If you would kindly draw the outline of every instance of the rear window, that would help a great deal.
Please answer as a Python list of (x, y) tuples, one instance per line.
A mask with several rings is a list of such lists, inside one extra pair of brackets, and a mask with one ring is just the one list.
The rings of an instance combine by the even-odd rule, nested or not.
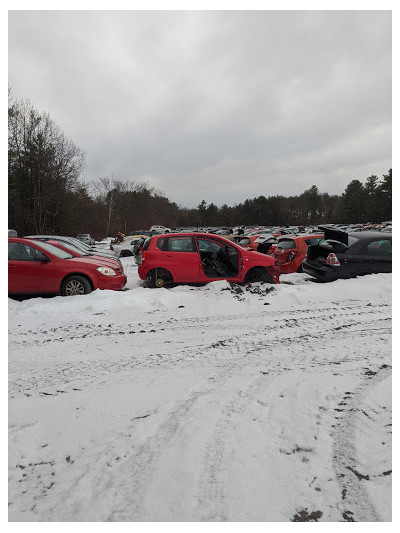
[(285, 249), (292, 249), (296, 248), (296, 246), (295, 241), (291, 239), (286, 239), (288, 240), (282, 240), (278, 242), (276, 248)]
[(348, 237), (348, 244), (349, 248), (351, 246), (360, 240), (361, 239), (350, 235)]
[(319, 237), (317, 238), (309, 238), (305, 239), (305, 243), (308, 245), (315, 245), (320, 244), (323, 240), (324, 242), (324, 238)]

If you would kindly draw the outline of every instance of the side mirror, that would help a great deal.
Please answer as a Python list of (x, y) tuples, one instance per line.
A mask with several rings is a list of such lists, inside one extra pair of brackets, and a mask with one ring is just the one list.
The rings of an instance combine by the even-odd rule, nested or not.
[(34, 257), (34, 261), (36, 261), (46, 263), (51, 262), (50, 258), (44, 254), (43, 254), (39, 252)]

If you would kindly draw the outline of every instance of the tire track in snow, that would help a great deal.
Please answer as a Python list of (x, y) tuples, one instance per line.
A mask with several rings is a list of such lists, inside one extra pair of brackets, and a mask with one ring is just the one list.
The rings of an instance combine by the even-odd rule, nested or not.
[(339, 414), (333, 432), (333, 456), (334, 468), (338, 482), (342, 488), (342, 503), (340, 510), (344, 521), (371, 522), (379, 521), (373, 504), (370, 500), (365, 489), (365, 483), (368, 483), (369, 477), (368, 472), (359, 472), (360, 468), (357, 463), (357, 456), (355, 444), (355, 434), (356, 419), (361, 416), (368, 416), (360, 408), (362, 397), (371, 389), (391, 374), (391, 367), (383, 365), (371, 377), (369, 372), (354, 392), (349, 391), (344, 398), (343, 402), (346, 406), (340, 409), (335, 409)]
[[(120, 503), (122, 494), (126, 503), (123, 507), (109, 504), (106, 521), (153, 520), (152, 510), (146, 504), (146, 496), (155, 489), (156, 478), (163, 473), (157, 470), (160, 457), (172, 448), (173, 443), (181, 438), (197, 403), (204, 400), (250, 364), (273, 375), (296, 369), (310, 360), (309, 347), (313, 347), (311, 368), (318, 369), (358, 361), (361, 354), (355, 354), (353, 360), (346, 352), (345, 359), (336, 354), (336, 360), (322, 350), (328, 341), (332, 346), (340, 340), (351, 341), (356, 333), (368, 343), (372, 337), (390, 336), (390, 308), (383, 306), (349, 306), (343, 309), (311, 309), (280, 313), (265, 313), (265, 331), (248, 326), (252, 321), (251, 315), (224, 318), (219, 329), (215, 329), (212, 320), (204, 317), (162, 322), (172, 332), (188, 330), (196, 332), (201, 328), (207, 329), (212, 339), (201, 344), (194, 338), (190, 338), (189, 344), (173, 353), (166, 347), (164, 333), (158, 336), (159, 330), (151, 334), (154, 344), (151, 355), (145, 350), (141, 355), (126, 357), (116, 354), (106, 360), (76, 361), (71, 365), (64, 360), (61, 365), (48, 370), (46, 377), (42, 371), (21, 373), (22, 367), (15, 366), (13, 372), (23, 374), (10, 383), (10, 392), (28, 392), (32, 394), (41, 394), (43, 388), (97, 379), (105, 376), (133, 370), (139, 367), (159, 367), (173, 368), (181, 365), (211, 367), (214, 373), (213, 388), (204, 384), (202, 390), (193, 391), (164, 414), (155, 433), (137, 445), (130, 444), (129, 454), (122, 463), (108, 465), (108, 468), (118, 468), (119, 483), (109, 495)], [(218, 417), (215, 423), (209, 422), (210, 437), (204, 446), (204, 461), (197, 490), (198, 505), (194, 511), (201, 520), (225, 520), (224, 483), (229, 473), (230, 454), (226, 439), (227, 435), (234, 439), (236, 416), (241, 414), (256, 394), (262, 378), (250, 379), (247, 388), (232, 391), (219, 407)], [(351, 419), (351, 415), (342, 424), (343, 431), (334, 431), (337, 475), (341, 477), (343, 468), (350, 465), (353, 471), (347, 469), (339, 480), (346, 483), (346, 500), (342, 511), (352, 511), (354, 517), (362, 516), (369, 503), (355, 476), (357, 465), (347, 460), (354, 449)], [(81, 480), (84, 485), (93, 478), (101, 482), (100, 470), (95, 461), (82, 472)], [(112, 457), (121, 446), (121, 440), (117, 441), (98, 451), (99, 464), (103, 464), (102, 458)], [(139, 338), (138, 352), (148, 344), (148, 338), (136, 332), (135, 337)], [(120, 335), (120, 326), (110, 326), (110, 343), (115, 335)], [(96, 325), (89, 338), (102, 336), (101, 325)], [(244, 323), (247, 333), (235, 335)], [(128, 447), (129, 440), (126, 435), (120, 437)], [(66, 341), (73, 347), (76, 343), (76, 338)], [(44, 345), (57, 345), (60, 339)], [(131, 427), (133, 436), (138, 425)], [(70, 496), (62, 503), (67, 506)], [(30, 345), (26, 344), (22, 347), (29, 349)], [(369, 516), (375, 520), (373, 511)]]
[[(9, 332), (9, 345), (11, 349), (18, 346), (23, 346), (27, 347), (88, 338), (108, 336), (136, 336), (144, 333), (151, 334), (163, 331), (187, 330), (209, 328), (214, 319), (200, 316), (195, 318), (169, 319), (155, 323), (150, 321), (146, 324), (143, 320), (138, 323), (128, 323), (124, 326), (113, 324), (76, 323), (49, 329), (45, 328), (37, 330), (19, 330)], [(326, 321), (339, 321), (339, 325), (348, 318), (374, 316), (379, 312), (387, 310), (387, 316), (391, 318), (391, 307), (385, 304), (373, 304), (366, 306), (357, 304), (340, 307), (326, 307), (319, 309), (312, 308), (293, 311), (288, 310), (282, 311), (266, 311), (260, 315), (265, 317), (271, 330), (283, 329), (287, 327), (306, 327), (311, 326), (314, 331)], [(221, 318), (226, 326), (232, 325), (235, 329), (237, 323), (243, 320), (247, 323), (249, 319), (249, 313), (239, 315), (225, 316)]]
[[(266, 326), (264, 331), (251, 328), (243, 334), (226, 336), (227, 331), (244, 331), (232, 316), (223, 322), (219, 329), (214, 329), (211, 319), (198, 320), (194, 319), (183, 320), (176, 324), (167, 332), (156, 330), (151, 335), (152, 342), (150, 346), (148, 336), (138, 333), (134, 335), (135, 349), (133, 355), (130, 343), (125, 357), (114, 353), (112, 358), (104, 358), (68, 362), (65, 360), (48, 369), (44, 374), (42, 369), (27, 371), (27, 361), (23, 360), (20, 364), (10, 361), (9, 370), (9, 394), (23, 393), (30, 394), (34, 391), (55, 386), (59, 389), (49, 392), (53, 395), (72, 391), (60, 391), (59, 388), (69, 384), (136, 369), (141, 367), (150, 368), (163, 366), (169, 368), (182, 365), (226, 364), (233, 358), (247, 357), (249, 353), (256, 353), (266, 347), (272, 352), (283, 345), (292, 346), (296, 349), (296, 345), (306, 346), (322, 340), (350, 337), (356, 334), (362, 337), (374, 334), (391, 335), (391, 317), (389, 309), (380, 309), (381, 315), (377, 317), (375, 308), (366, 310), (357, 306), (351, 313), (347, 310), (326, 315), (325, 310), (314, 311), (313, 316), (309, 318), (310, 310), (306, 310), (305, 317), (301, 311), (295, 313), (296, 317), (292, 319), (276, 320)], [(183, 348), (170, 352), (168, 334), (173, 339), (177, 328), (182, 331), (196, 331), (207, 330), (207, 334), (215, 339), (212, 343), (198, 343), (198, 336), (182, 340)], [(72, 350), (77, 341), (76, 337), (62, 342), (70, 344)], [(113, 344), (113, 335), (121, 336), (119, 326), (114, 333), (108, 333)], [(312, 333), (305, 333), (309, 319), (313, 325)], [(251, 318), (247, 314), (246, 321), (247, 329)], [(92, 335), (97, 336), (98, 332), (95, 327)], [(314, 364), (323, 364), (322, 360)]]

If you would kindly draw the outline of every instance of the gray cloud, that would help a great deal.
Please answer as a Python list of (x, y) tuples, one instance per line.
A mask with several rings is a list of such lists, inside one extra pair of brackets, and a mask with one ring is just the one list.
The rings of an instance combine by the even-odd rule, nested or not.
[(321, 192), (341, 193), (351, 179), (365, 179), (372, 174), (380, 176), (391, 167), (391, 11), (10, 11), (9, 16), (9, 82), (15, 96), (29, 99), (38, 110), (48, 112), (64, 131), (87, 155), (87, 181), (103, 176), (146, 181), (180, 205), (192, 207), (204, 199), (208, 202), (233, 204), (260, 195), (295, 195), (316, 184)]

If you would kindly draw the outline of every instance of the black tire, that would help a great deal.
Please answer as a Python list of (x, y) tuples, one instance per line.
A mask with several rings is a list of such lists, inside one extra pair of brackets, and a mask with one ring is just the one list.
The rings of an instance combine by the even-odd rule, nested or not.
[(251, 282), (249, 283), (258, 282), (264, 282), (272, 284), (274, 283), (273, 279), (268, 273), (266, 269), (262, 267), (256, 267), (252, 269), (246, 274), (245, 282)]
[(303, 273), (303, 267), (301, 263), (297, 270), (297, 273)]
[(63, 281), (61, 288), (61, 296), (66, 296), (88, 294), (92, 291), (92, 287), (88, 279), (83, 276), (77, 275), (72, 275)]

